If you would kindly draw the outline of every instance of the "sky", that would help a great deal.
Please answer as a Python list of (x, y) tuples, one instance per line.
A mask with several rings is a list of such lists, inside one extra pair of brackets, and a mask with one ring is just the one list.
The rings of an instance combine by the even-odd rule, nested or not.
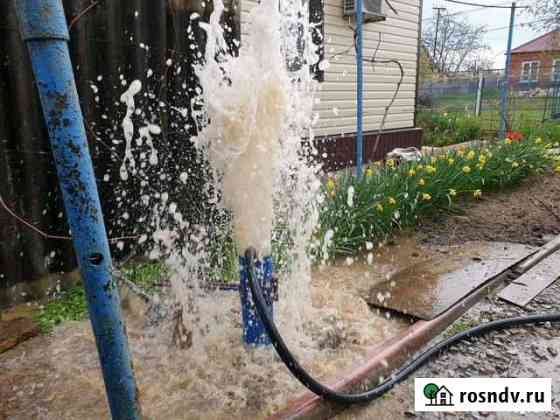
[[(494, 62), (494, 68), (505, 68), (505, 53), (507, 46), (508, 32), (508, 28), (510, 16), (510, 9), (493, 9), (461, 5), (448, 2), (444, 0), (423, 0), (423, 24), (427, 24), (437, 16), (434, 7), (443, 7), (447, 9), (441, 13), (455, 14), (453, 13), (462, 12), (456, 17), (461, 17), (467, 19), (470, 23), (478, 25), (486, 25), (489, 31), (484, 37), (485, 41), (490, 46), (490, 51), (486, 54), (490, 60)], [(529, 22), (534, 18), (525, 14), (522, 10), (517, 10), (514, 30), (513, 43), (513, 48), (529, 41), (544, 33), (543, 31), (534, 32), (528, 25), (519, 25)], [(478, 4), (500, 5), (511, 6), (511, 1), (507, 2), (503, 0), (461, 0), (467, 2), (471, 1)], [(530, 4), (533, 0), (517, 0), (519, 6)]]

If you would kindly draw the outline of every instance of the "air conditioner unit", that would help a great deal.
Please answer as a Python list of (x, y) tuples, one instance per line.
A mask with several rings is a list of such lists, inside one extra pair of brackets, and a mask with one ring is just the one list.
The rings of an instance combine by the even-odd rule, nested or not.
[[(362, 8), (365, 22), (373, 22), (382, 21), (386, 19), (386, 17), (383, 13), (382, 7), (384, 0), (363, 0), (363, 6)], [(356, 0), (343, 0), (343, 17), (354, 17), (356, 13), (355, 8)]]

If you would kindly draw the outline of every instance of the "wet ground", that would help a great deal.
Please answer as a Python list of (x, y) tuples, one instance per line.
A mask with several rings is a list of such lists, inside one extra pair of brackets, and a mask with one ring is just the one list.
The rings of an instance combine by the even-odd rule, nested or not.
[[(469, 209), (462, 219), (454, 218), (426, 223), (422, 232), (412, 238), (401, 237), (396, 243), (377, 250), (374, 264), (369, 266), (365, 260), (341, 260), (334, 266), (315, 270), (312, 280), (312, 301), (314, 309), (299, 335), (306, 338), (300, 342), (288, 334), (288, 344), (296, 349), (303, 364), (322, 380), (336, 378), (365, 356), (367, 349), (407, 328), (412, 319), (404, 317), (389, 317), (385, 311), (368, 307), (362, 296), (374, 285), (391, 278), (407, 267), (457, 252), (466, 241), (483, 237), (535, 245), (560, 229), (558, 222), (552, 222), (552, 202), (560, 192), (557, 179), (548, 178), (533, 188), (525, 187), (509, 195), (486, 199)], [(136, 317), (128, 317), (128, 330), (143, 407), (148, 419), (210, 419), (263, 418), (284, 406), (287, 399), (300, 395), (304, 390), (287, 372), (272, 351), (247, 352), (240, 343), (238, 297), (235, 293), (221, 292), (206, 306), (216, 320), (216, 330), (206, 336), (204, 344), (187, 351), (170, 347), (172, 326), (162, 325), (148, 330)], [(36, 337), (0, 355), (0, 419), (96, 419), (108, 417), (96, 351), (88, 322), (67, 323), (50, 336)], [(538, 327), (501, 332), (479, 340), (463, 344), (418, 372), (418, 376), (560, 376), (560, 335), (557, 329)], [(338, 419), (400, 419), (409, 417), (436, 418), (413, 413), (411, 379), (378, 401), (366, 407), (341, 413)], [(521, 310), (496, 300), (487, 300), (470, 310), (453, 328), (460, 329), (478, 322), (517, 313)], [(543, 311), (560, 307), (560, 286), (558, 282), (538, 298), (529, 309)], [(527, 196), (551, 204), (548, 209), (529, 212)], [(557, 418), (560, 411), (557, 382), (553, 397), (556, 413), (522, 418)], [(517, 204), (528, 211), (509, 218), (506, 230), (499, 218), (515, 211)], [(457, 418), (496, 418), (487, 413), (469, 415), (461, 414)], [(509, 414), (500, 418), (516, 418)]]
[[(410, 418), (427, 419), (441, 418), (448, 419), (560, 419), (560, 330), (556, 324), (536, 327), (519, 328), (492, 333), (485, 337), (464, 342), (416, 372), (412, 377), (549, 377), (553, 378), (553, 413), (510, 413), (415, 413), (413, 405), (414, 393), (412, 378), (400, 385), (380, 399), (364, 407), (348, 410), (336, 416), (336, 420), (365, 419), (393, 420)], [(539, 246), (560, 232), (560, 206), (560, 177), (550, 177), (527, 181), (521, 188), (508, 193), (488, 196), (481, 202), (471, 205), (463, 215), (426, 221), (419, 229), (419, 236), (425, 244), (437, 245), (462, 245), (465, 241), (480, 240), (500, 240)], [(560, 279), (538, 296), (525, 310), (492, 297), (485, 299), (470, 310), (434, 342), (448, 335), (487, 321), (530, 313), (541, 313), (560, 310)]]

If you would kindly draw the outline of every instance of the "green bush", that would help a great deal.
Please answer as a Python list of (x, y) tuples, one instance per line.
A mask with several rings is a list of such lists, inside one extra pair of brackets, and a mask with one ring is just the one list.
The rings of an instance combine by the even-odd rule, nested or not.
[(63, 322), (71, 320), (77, 321), (87, 318), (88, 312), (85, 294), (84, 287), (78, 286), (66, 291), (62, 292), (56, 299), (46, 304), (36, 313), (35, 318), (42, 332), (47, 333), (51, 332), (53, 328)]
[(407, 162), (397, 166), (390, 160), (385, 166), (377, 165), (368, 168), (362, 178), (358, 179), (349, 172), (335, 179), (331, 177), (324, 187), (325, 200), (320, 215), (320, 229), (318, 233), (318, 243), (322, 252), (329, 248), (329, 254), (344, 254), (349, 255), (369, 250), (372, 244), (384, 241), (397, 231), (415, 226), (420, 216), (439, 211), (458, 211), (457, 198), (466, 195), (478, 200), (485, 191), (496, 190), (517, 184), (532, 174), (544, 172), (552, 167), (553, 161), (547, 154), (548, 146), (542, 140), (514, 142), (508, 140), (494, 145), (488, 149), (473, 149), (469, 151), (454, 151), (440, 156), (424, 158), (419, 162)]
[(534, 139), (538, 138), (547, 139), (548, 142), (555, 143), (560, 143), (560, 123), (556, 122), (548, 122), (536, 127), (530, 127), (521, 129), (520, 131), (526, 138), (530, 139)]
[(418, 114), (417, 125), (424, 129), (423, 136), (423, 144), (429, 146), (434, 146), (438, 147), (480, 139), (482, 136), (482, 124), (479, 118), (468, 116), (462, 116), (455, 114), (440, 114), (434, 113), (422, 112)]

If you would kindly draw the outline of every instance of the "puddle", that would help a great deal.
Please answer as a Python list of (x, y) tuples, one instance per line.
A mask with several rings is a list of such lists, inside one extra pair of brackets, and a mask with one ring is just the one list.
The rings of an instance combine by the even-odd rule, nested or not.
[(484, 283), (505, 270), (519, 260), (532, 252), (532, 248), (519, 244), (475, 242), (470, 242), (463, 246), (450, 248), (448, 254), (414, 264), (405, 268), (378, 285), (373, 287), (369, 293), (368, 302), (374, 305), (395, 310), (404, 314), (409, 314), (422, 319), (429, 320), (434, 318)]

